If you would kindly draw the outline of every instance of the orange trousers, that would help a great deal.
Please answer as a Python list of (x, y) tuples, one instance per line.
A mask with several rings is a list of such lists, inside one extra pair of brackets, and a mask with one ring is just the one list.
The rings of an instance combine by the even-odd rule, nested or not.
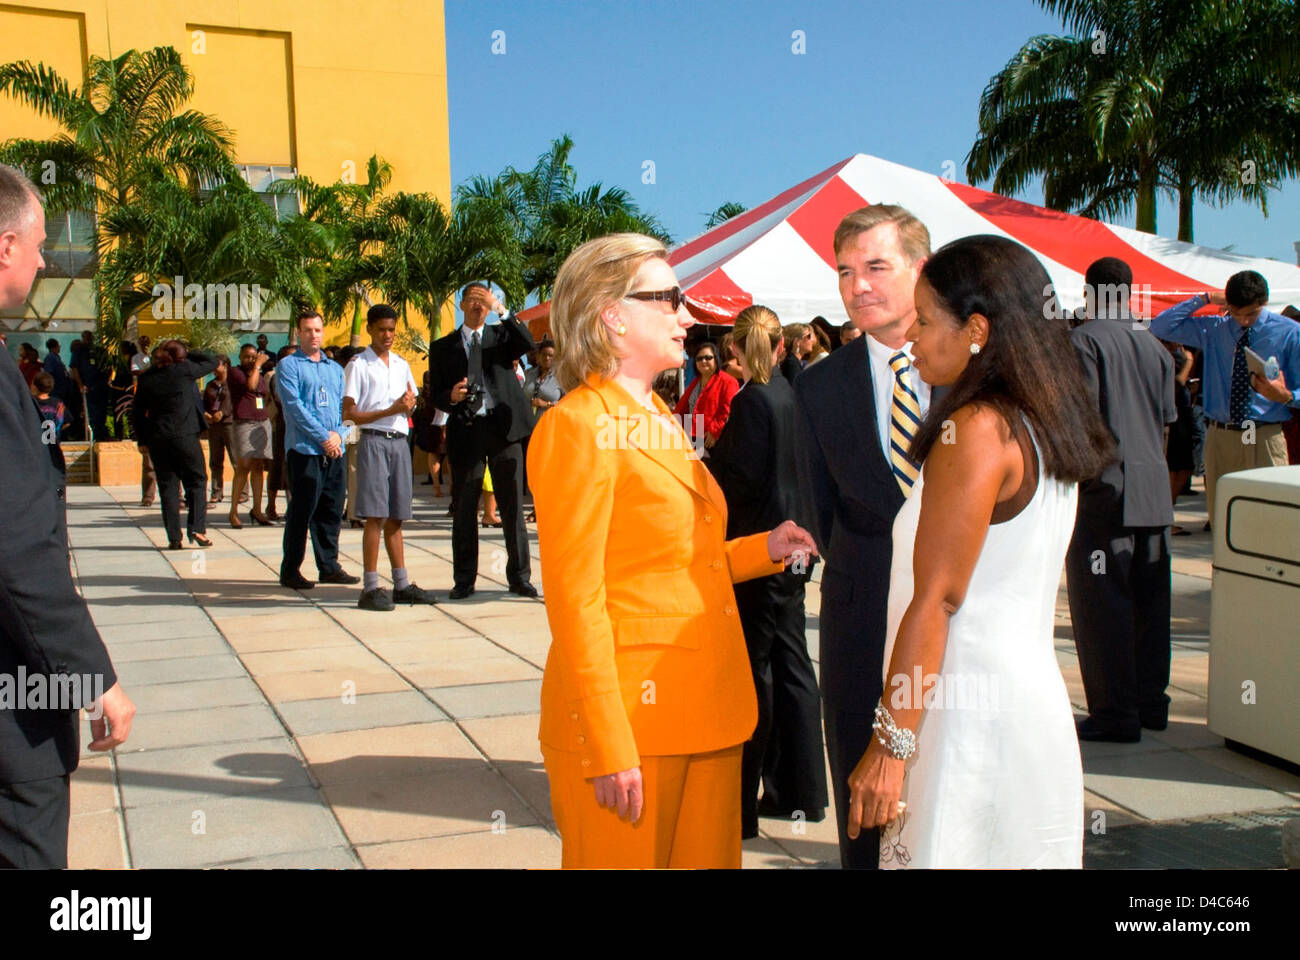
[(741, 835), (740, 788), (742, 744), (709, 753), (679, 756), (643, 756), (641, 765), (644, 795), (643, 814), (635, 824), (619, 819), (618, 812), (598, 805), (593, 784), (584, 777), (578, 755), (542, 748), (550, 786), (552, 810), (562, 841), (562, 868), (739, 868), (741, 864)]

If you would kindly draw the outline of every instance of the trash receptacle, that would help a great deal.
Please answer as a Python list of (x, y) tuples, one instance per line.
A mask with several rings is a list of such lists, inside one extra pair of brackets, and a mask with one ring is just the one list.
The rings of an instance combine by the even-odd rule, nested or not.
[(1218, 736), (1295, 763), (1300, 763), (1300, 466), (1257, 468), (1223, 476), (1216, 487), (1209, 665), (1208, 726)]

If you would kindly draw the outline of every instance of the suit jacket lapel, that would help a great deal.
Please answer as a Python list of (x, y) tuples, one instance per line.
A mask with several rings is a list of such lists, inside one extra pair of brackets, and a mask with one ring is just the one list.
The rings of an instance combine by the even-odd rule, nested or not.
[(694, 494), (707, 501), (725, 517), (726, 506), (725, 497), (708, 470), (694, 451), (693, 444), (669, 409), (658, 396), (654, 396), (655, 406), (664, 417), (656, 418), (613, 380), (601, 382), (593, 378), (587, 382), (601, 397), (616, 432), (615, 437), (621, 447), (637, 450), (671, 474)]

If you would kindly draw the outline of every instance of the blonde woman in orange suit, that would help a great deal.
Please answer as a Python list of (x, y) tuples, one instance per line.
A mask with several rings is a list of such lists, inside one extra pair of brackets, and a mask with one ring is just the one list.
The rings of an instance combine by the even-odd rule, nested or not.
[(557, 278), (551, 312), (557, 378), (567, 394), (534, 429), (527, 460), (537, 511), (546, 604), (552, 640), (542, 686), (540, 738), (565, 867), (740, 867), (741, 858), (740, 785), (742, 746), (756, 727), (756, 697), (731, 583), (777, 573), (797, 553), (814, 554), (812, 537), (788, 519), (773, 530), (727, 542), (725, 498), (652, 385), (658, 372), (681, 366), (686, 331), (692, 324), (662, 243), (637, 234), (616, 234), (585, 243), (566, 260)]

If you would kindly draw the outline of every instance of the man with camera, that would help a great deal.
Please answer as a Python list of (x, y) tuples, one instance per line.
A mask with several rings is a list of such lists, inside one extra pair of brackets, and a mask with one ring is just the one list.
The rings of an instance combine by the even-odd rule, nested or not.
[[(506, 573), (510, 591), (526, 598), (539, 596), (530, 582), (531, 568), (523, 509), (523, 440), (530, 434), (533, 422), (530, 406), (514, 371), (515, 361), (536, 348), (529, 330), (499, 302), (485, 283), (473, 282), (462, 290), (461, 309), (465, 319), (461, 328), (436, 341), (430, 349), (430, 389), (436, 407), (448, 413), (447, 458), (452, 468), (454, 513), (453, 528), (453, 601), (472, 595), (478, 569), (478, 506), (486, 463), (490, 467), (503, 525), (507, 555)], [(501, 322), (490, 326), (485, 323), (489, 311), (499, 314)]]

